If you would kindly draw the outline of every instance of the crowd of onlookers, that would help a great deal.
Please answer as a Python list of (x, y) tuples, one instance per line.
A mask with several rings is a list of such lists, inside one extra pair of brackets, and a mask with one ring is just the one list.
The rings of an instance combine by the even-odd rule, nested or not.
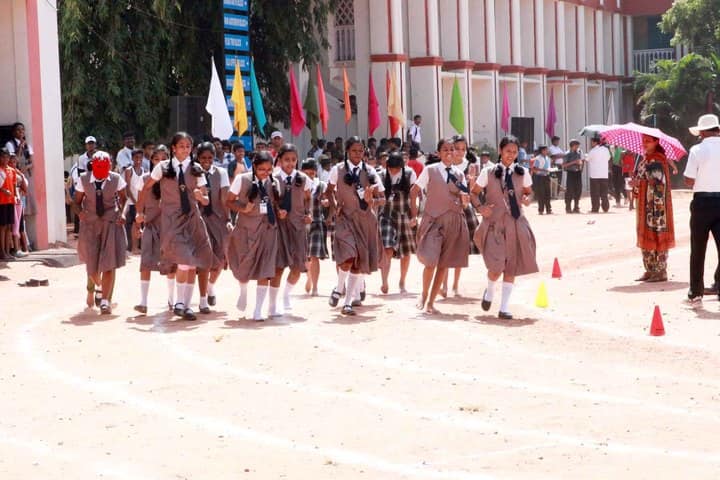
[(0, 261), (10, 261), (27, 256), (31, 248), (28, 234), (28, 230), (34, 226), (34, 216), (36, 212), (33, 177), (33, 149), (26, 139), (24, 125), (18, 122), (13, 125), (11, 137), (0, 150)]

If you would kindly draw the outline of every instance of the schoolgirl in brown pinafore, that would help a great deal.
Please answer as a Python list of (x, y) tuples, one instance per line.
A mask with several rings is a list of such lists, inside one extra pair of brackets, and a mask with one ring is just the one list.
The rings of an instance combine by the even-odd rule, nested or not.
[(297, 148), (292, 144), (283, 144), (279, 150), (275, 160), (277, 168), (274, 177), (279, 186), (280, 195), (278, 200), (279, 210), (278, 228), (279, 238), (279, 248), (276, 261), (276, 274), (271, 282), (269, 293), (271, 310), (269, 316), (279, 316), (284, 312), (278, 308), (276, 300), (284, 269), (290, 268), (283, 294), (283, 309), (287, 311), (292, 309), (290, 295), (301, 274), (307, 271), (306, 263), (307, 241), (306, 227), (313, 221), (310, 212), (310, 194), (312, 186), (309, 178), (304, 173), (297, 171), (298, 155)]
[(359, 293), (363, 283), (362, 275), (372, 273), (378, 269), (381, 252), (378, 222), (375, 212), (376, 207), (384, 204), (384, 188), (375, 171), (362, 160), (366, 150), (358, 137), (352, 137), (346, 141), (346, 159), (332, 168), (328, 189), (328, 197), (335, 202), (337, 213), (333, 246), (335, 261), (338, 267), (338, 285), (332, 292), (329, 302), (331, 306), (336, 306), (341, 296), (345, 293), (345, 303), (341, 313), (354, 316), (353, 302)]
[(238, 212), (236, 224), (228, 240), (227, 256), (229, 267), (240, 284), (240, 294), (237, 305), (239, 310), (244, 311), (247, 303), (247, 285), (250, 280), (257, 280), (256, 302), (253, 320), (263, 321), (262, 308), (268, 290), (270, 280), (275, 276), (279, 243), (277, 218), (278, 206), (278, 186), (271, 174), (273, 158), (268, 152), (263, 151), (255, 154), (252, 171), (236, 176), (229, 190), (226, 202), (227, 208)]
[(119, 174), (110, 171), (110, 155), (100, 151), (94, 154), (90, 170), (80, 176), (76, 200), (81, 209), (80, 217), (81, 227), (77, 245), (79, 260), (86, 265), (87, 274), (95, 284), (102, 286), (102, 297), (100, 308), (102, 314), (111, 314), (109, 297), (114, 281), (115, 270), (125, 265), (127, 244), (122, 213), (122, 206), (125, 200), (125, 183)]
[(469, 237), (465, 215), (463, 210), (469, 201), (464, 175), (453, 163), (454, 148), (452, 139), (442, 139), (438, 145), (438, 152), (441, 162), (426, 167), (411, 190), (411, 202), (412, 216), (416, 216), (418, 209), (416, 200), (421, 190), (425, 190), (427, 199), (424, 213), (417, 235), (417, 257), (425, 267), (423, 275), (423, 293), (417, 307), (428, 313), (435, 313), (434, 301), (440, 289), (448, 268), (462, 268), (468, 266), (469, 244)]
[[(147, 313), (148, 296), (151, 272), (156, 271), (168, 278), (168, 306), (171, 310), (174, 304), (175, 286), (175, 274), (176, 266), (162, 261), (160, 253), (160, 232), (161, 196), (160, 184), (154, 184), (151, 189), (149, 194), (145, 196), (143, 211), (138, 210), (137, 213), (144, 215), (144, 221), (141, 233), (140, 247), (141, 251), (140, 260), (141, 284), (141, 302), (133, 308), (143, 314)], [(169, 157), (169, 150), (163, 145), (159, 145), (151, 156), (152, 168)], [(150, 181), (150, 174), (148, 173), (143, 176), (143, 183)], [(135, 225), (140, 228), (138, 224)]]
[(305, 289), (312, 296), (318, 296), (318, 282), (320, 271), (320, 260), (328, 258), (327, 233), (328, 233), (327, 220), (329, 202), (324, 196), (328, 184), (317, 179), (317, 162), (311, 158), (303, 162), (301, 169), (308, 177), (311, 183), (311, 208), (312, 222), (307, 228), (307, 241), (308, 245), (307, 258), (307, 279)]
[(502, 297), (499, 315), (500, 319), (512, 319), (508, 309), (509, 299), (512, 292), (515, 277), (538, 272), (536, 257), (536, 241), (528, 221), (523, 212), (523, 207), (529, 204), (532, 182), (528, 169), (516, 163), (519, 144), (515, 137), (504, 137), (500, 144), (501, 161), (495, 166), (485, 168), (481, 173), (475, 191), (485, 191), (485, 204), (481, 209), (483, 220), (474, 235), (474, 241), (483, 256), (488, 272), (488, 287), (483, 295), (482, 308), (487, 311), (490, 307), (493, 299), (496, 280), (503, 274)]

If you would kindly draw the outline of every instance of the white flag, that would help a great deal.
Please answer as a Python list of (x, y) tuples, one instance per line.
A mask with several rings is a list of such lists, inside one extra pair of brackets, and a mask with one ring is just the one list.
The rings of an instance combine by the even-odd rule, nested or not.
[(612, 125), (616, 123), (615, 112), (614, 99), (613, 90), (610, 90), (609, 95), (609, 99), (608, 103), (609, 103), (608, 109), (607, 120), (607, 125)]
[(229, 139), (232, 135), (234, 130), (232, 121), (230, 116), (224, 91), (214, 63), (214, 59), (211, 59), (212, 67), (212, 74), (206, 110), (212, 117), (212, 135), (223, 140)]

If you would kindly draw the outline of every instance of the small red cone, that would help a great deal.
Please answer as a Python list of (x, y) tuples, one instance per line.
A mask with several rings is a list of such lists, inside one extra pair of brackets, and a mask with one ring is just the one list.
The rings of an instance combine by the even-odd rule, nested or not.
[(554, 261), (552, 273), (552, 278), (558, 279), (562, 278), (562, 275), (559, 263), (557, 258), (555, 258)]
[(661, 336), (665, 335), (665, 331), (664, 327), (661, 313), (659, 308), (656, 304), (654, 311), (650, 329), (650, 336)]

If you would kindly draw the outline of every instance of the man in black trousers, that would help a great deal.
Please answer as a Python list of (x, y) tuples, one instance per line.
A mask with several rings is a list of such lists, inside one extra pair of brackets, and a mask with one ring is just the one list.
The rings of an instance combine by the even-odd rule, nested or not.
[[(565, 155), (562, 166), (567, 175), (566, 183), (565, 198), (566, 213), (580, 213), (579, 202), (582, 192), (582, 185), (583, 155), (579, 149), (580, 143), (577, 139), (572, 139), (569, 143), (570, 149)], [(574, 202), (574, 208), (572, 208), (572, 202)]]
[[(691, 241), (690, 268), (690, 289), (688, 293), (688, 300), (692, 303), (700, 301), (704, 293), (704, 271), (705, 257), (709, 233), (713, 234), (716, 242), (716, 246), (720, 246), (720, 123), (717, 116), (712, 114), (700, 116), (697, 126), (690, 128), (691, 134), (702, 137), (701, 143), (691, 147), (684, 175), (686, 184), (693, 188), (694, 195), (690, 207), (691, 215), (690, 219)], [(717, 285), (720, 280), (716, 269), (715, 284)]]

